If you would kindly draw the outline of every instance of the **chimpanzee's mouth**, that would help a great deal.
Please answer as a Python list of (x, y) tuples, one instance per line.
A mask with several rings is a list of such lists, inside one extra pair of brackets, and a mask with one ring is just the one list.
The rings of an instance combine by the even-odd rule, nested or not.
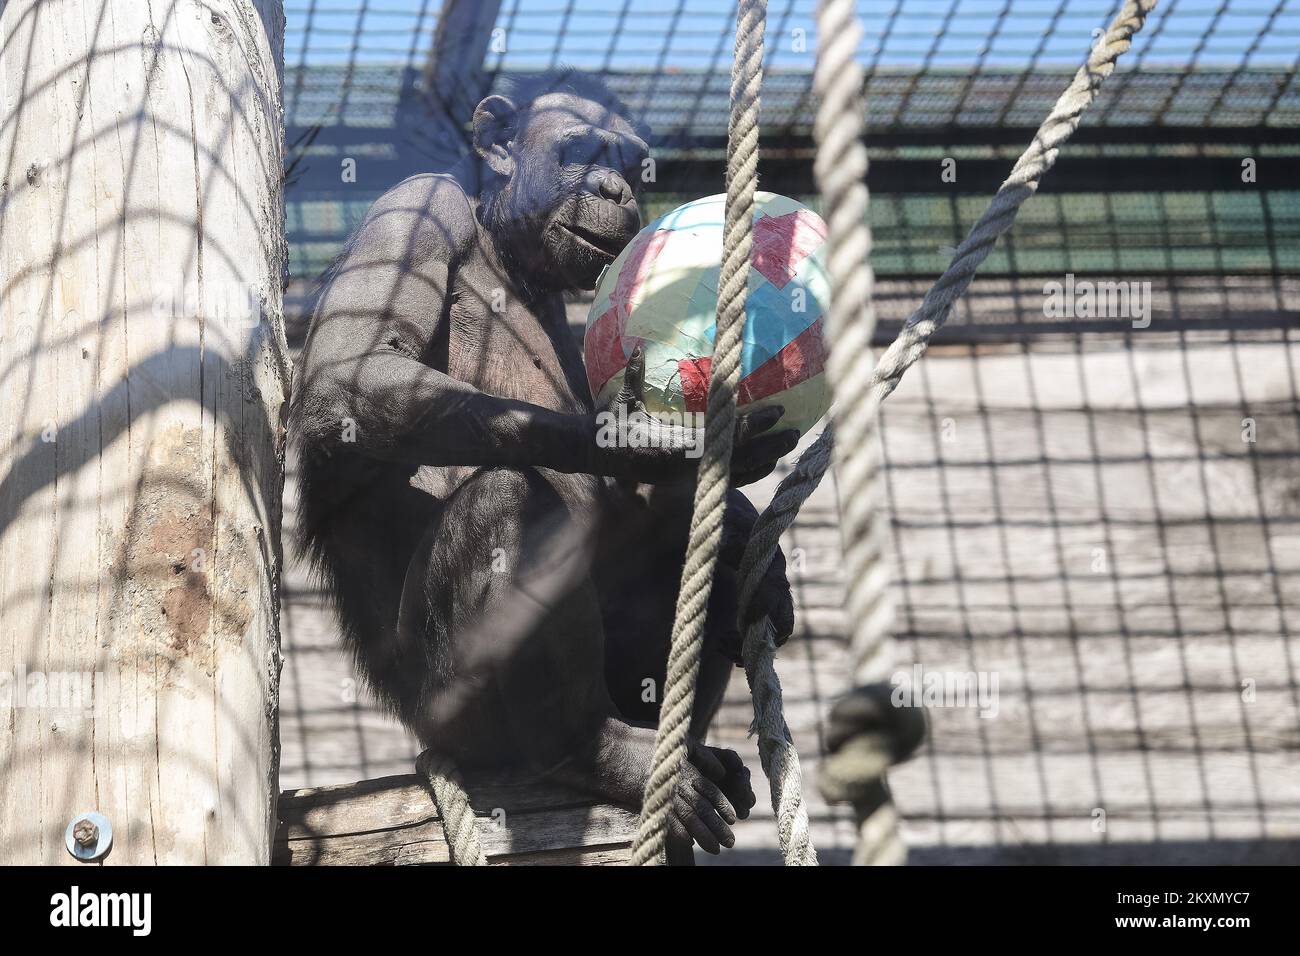
[(604, 257), (611, 260), (617, 257), (627, 243), (626, 239), (608, 235), (585, 228), (580, 225), (556, 222), (556, 226), (568, 233), (580, 243), (593, 249)]

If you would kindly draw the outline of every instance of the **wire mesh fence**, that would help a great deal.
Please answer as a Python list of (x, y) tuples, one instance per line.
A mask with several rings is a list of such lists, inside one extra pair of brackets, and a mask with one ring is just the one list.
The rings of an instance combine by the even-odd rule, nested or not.
[[(1300, 0), (1162, 3), (1038, 196), (1030, 202), (933, 348), (886, 405), (884, 419), (900, 669), (910, 681), (969, 679), (995, 692), (981, 705), (931, 708), (932, 735), (924, 752), (892, 778), (916, 860), (931, 862), (1162, 862), (1295, 859), (1300, 838), (1300, 671), (1290, 637), (1300, 625), (1300, 346)], [(646, 192), (643, 220), (698, 195), (721, 191), (733, 6), (717, 0), (656, 4), (503, 0), (466, 56), (465, 90), (432, 90), (439, 26), (457, 7), (428, 0), (289, 0), (285, 92), (289, 144), (288, 232), (300, 310), (310, 306), (307, 288), (372, 201), (401, 177), (435, 167), (443, 155), (432, 131), (439, 106), (498, 87), (506, 78), (564, 64), (602, 74), (653, 131), (660, 178)], [(1077, 0), (897, 0), (858, 10), (863, 19), (880, 341), (887, 341), (914, 308), (1117, 6)], [(288, 577), (283, 774), (288, 787), (408, 771), (415, 747), (369, 705), (334, 643), (327, 607), (298, 568)], [(836, 514), (829, 482), (804, 512), (787, 542), (802, 625), (781, 659), (792, 729), (815, 773), (825, 707), (846, 686)], [(761, 187), (817, 205), (811, 180), (813, 2), (770, 3)], [(813, 799), (814, 836), (836, 861), (853, 840), (850, 817)], [(746, 703), (738, 694), (721, 711), (718, 741), (745, 751)], [(580, 327), (586, 302), (575, 300), (570, 317)]]

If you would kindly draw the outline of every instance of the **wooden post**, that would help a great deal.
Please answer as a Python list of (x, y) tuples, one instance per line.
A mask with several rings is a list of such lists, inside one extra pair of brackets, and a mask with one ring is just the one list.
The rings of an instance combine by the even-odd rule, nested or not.
[(108, 863), (268, 863), (272, 841), (278, 752), (275, 721), (279, 666), (278, 596), (284, 415), (290, 373), (281, 310), (285, 257), (282, 185), (283, 10), (280, 0), (10, 0), (0, 5), (0, 699), (0, 863), (71, 863), (64, 830), (81, 811), (99, 811), (113, 827)]

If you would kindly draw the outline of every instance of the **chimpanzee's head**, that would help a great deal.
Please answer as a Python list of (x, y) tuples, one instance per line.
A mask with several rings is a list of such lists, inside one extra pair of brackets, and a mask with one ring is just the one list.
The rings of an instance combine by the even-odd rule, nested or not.
[(492, 95), (477, 106), (473, 122), (474, 147), (491, 174), (481, 197), (481, 211), (503, 257), (526, 273), (518, 278), (533, 288), (593, 289), (603, 267), (614, 259), (641, 226), (635, 192), (648, 151), (643, 131), (627, 119), (627, 109), (600, 81), (566, 69), (517, 85), (508, 96)]

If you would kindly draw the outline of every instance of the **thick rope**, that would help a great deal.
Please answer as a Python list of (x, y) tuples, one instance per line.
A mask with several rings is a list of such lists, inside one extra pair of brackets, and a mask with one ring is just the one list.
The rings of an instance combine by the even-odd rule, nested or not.
[(469, 866), (483, 866), (487, 865), (474, 812), (450, 762), (426, 750), (417, 757), (417, 768), (430, 786), (443, 826), (453, 864)]
[(657, 864), (663, 853), (671, 801), (687, 751), (687, 734), (692, 715), (706, 612), (721, 540), (735, 423), (735, 394), (738, 384), (752, 240), (753, 201), (757, 177), (759, 97), (767, 0), (740, 0), (732, 74), (723, 250), (715, 339), (706, 412), (704, 447), (698, 473), (690, 532), (678, 600), (652, 767), (645, 793), (632, 862), (639, 865)]
[[(750, 731), (756, 734), (762, 768), (768, 779), (783, 863), (793, 866), (814, 866), (819, 863), (811, 840), (798, 754), (784, 718), (782, 688), (775, 669), (775, 647), (770, 619), (764, 616), (747, 626), (742, 653), (755, 715)], [(829, 424), (815, 442), (804, 451), (793, 471), (782, 479), (771, 501), (754, 524), (740, 566), (739, 618), (742, 623), (748, 616), (748, 609), (779, 546), (780, 538), (797, 517), (800, 507), (816, 488), (830, 463), (833, 440)]]
[[(813, 83), (820, 100), (813, 128), (818, 146), (813, 168), (822, 197), (827, 224), (827, 272), (833, 296), (825, 321), (830, 348), (827, 365), (837, 402), (835, 425), (841, 454), (837, 474), (846, 582), (845, 614), (851, 634), (850, 647), (856, 684), (885, 679), (893, 612), (885, 557), (887, 533), (876, 408), (862, 399), (871, 382), (874, 369), (871, 342), (877, 320), (871, 303), (874, 277), (869, 260), (871, 246), (866, 179), (868, 160), (863, 138), (865, 130), (864, 73), (855, 56), (862, 34), (852, 0), (822, 0), (818, 9), (818, 54)], [(907, 855), (887, 789), (880, 787), (881, 801), (859, 805), (859, 858), (890, 863), (903, 863)]]
[[(841, 501), (848, 581), (847, 614), (854, 628), (852, 643), (857, 683), (879, 680), (892, 612), (885, 591), (887, 567), (883, 557), (884, 523), (878, 516), (880, 452), (874, 428), (880, 404), (894, 389), (907, 369), (919, 359), (1001, 234), (1010, 227), (1020, 206), (1032, 195), (1115, 65), (1157, 0), (1127, 0), (1055, 106), (946, 269), (873, 370), (868, 346), (875, 323), (869, 305), (871, 270), (860, 269), (847, 300), (835, 280), (841, 269), (865, 260), (869, 245), (866, 224), (865, 151), (856, 157), (858, 123), (834, 123), (835, 116), (862, 117), (861, 106), (852, 99), (861, 86), (861, 75), (845, 78), (840, 70), (852, 71), (851, 56), (858, 37), (850, 0), (829, 0), (820, 7), (818, 31), (828, 45), (816, 68), (823, 97), (839, 93), (835, 111), (819, 111), (817, 173), (827, 204), (832, 287), (838, 294), (826, 321), (832, 347), (828, 364), (842, 410), (836, 422), (842, 436)], [(823, 772), (823, 790), (875, 791), (872, 815), (861, 817), (855, 862), (901, 861), (904, 851), (884, 780), (879, 748), (847, 745), (827, 758)]]

